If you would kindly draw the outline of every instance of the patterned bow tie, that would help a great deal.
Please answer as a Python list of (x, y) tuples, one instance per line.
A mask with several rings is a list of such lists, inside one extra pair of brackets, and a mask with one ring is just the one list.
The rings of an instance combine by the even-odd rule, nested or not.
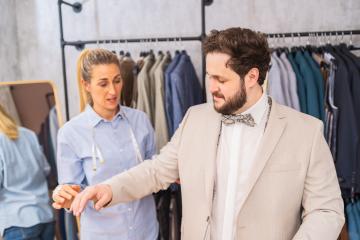
[(222, 122), (226, 125), (230, 125), (236, 123), (236, 122), (243, 123), (251, 127), (253, 127), (256, 125), (254, 119), (251, 114), (239, 114), (237, 115), (222, 115)]

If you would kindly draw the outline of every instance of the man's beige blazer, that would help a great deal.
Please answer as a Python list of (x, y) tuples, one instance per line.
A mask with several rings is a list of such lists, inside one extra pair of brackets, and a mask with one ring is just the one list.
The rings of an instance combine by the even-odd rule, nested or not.
[[(245, 197), (237, 214), (236, 229), (236, 239), (247, 240), (288, 240), (292, 239), (321, 240), (336, 240), (344, 223), (344, 213), (342, 200), (332, 157), (323, 136), (323, 127), (320, 121), (312, 117), (278, 104), (274, 100), (267, 126), (261, 141), (255, 162), (255, 166), (251, 173), (246, 186), (243, 190)], [(210, 239), (211, 217), (214, 187), (215, 171), (215, 161), (221, 123), (221, 115), (216, 112), (210, 104), (202, 104), (189, 109), (180, 126), (171, 140), (152, 161), (147, 161), (128, 171), (113, 177), (104, 183), (111, 185), (113, 193), (113, 198), (110, 205), (137, 199), (166, 188), (179, 177), (181, 181), (182, 201), (182, 239), (189, 240), (197, 240)]]

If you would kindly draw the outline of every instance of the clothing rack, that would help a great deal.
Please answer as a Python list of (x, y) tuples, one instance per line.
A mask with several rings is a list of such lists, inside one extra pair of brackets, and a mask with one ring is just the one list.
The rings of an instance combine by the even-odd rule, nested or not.
[[(275, 33), (267, 33), (266, 35), (270, 41), (270, 39), (290, 38), (294, 39), (292, 40), (293, 42), (295, 38), (299, 38), (308, 37), (310, 41), (310, 39), (322, 39), (328, 41), (325, 43), (331, 43), (334, 39), (335, 36), (335, 41), (339, 41), (338, 40), (342, 41), (345, 35), (346, 36), (350, 36), (350, 42), (352, 42), (352, 36), (355, 35), (360, 35), (360, 30), (345, 30), (341, 31), (320, 31), (301, 32), (297, 32)], [(352, 46), (354, 45), (348, 47), (352, 50), (360, 50), (360, 46)]]
[[(62, 0), (58, 0), (58, 4), (60, 31), (61, 54), (62, 58), (62, 66), (63, 78), (65, 101), (66, 120), (69, 120), (69, 114), (68, 91), (66, 72), (65, 50), (65, 46), (73, 46), (77, 49), (80, 50), (84, 48), (86, 44), (103, 44), (126, 43), (135, 43), (158, 42), (174, 42), (198, 41), (202, 42), (206, 35), (205, 32), (206, 28), (205, 21), (205, 8), (213, 3), (213, 0), (201, 0), (201, 34), (197, 36), (164, 37), (140, 38), (118, 39), (89, 40), (81, 41), (68, 41), (64, 40), (62, 9), (62, 5), (72, 7), (75, 13), (80, 13), (82, 10), (82, 4), (78, 2), (70, 3)], [(336, 41), (339, 36), (341, 38), (346, 35), (352, 37), (352, 35), (360, 35), (360, 30), (344, 30), (342, 31), (320, 31), (298, 32), (272, 33), (266, 33), (266, 35), (269, 39), (276, 38), (289, 38), (314, 37), (322, 38), (329, 40), (335, 36)], [(202, 63), (203, 85), (204, 96), (206, 96), (205, 81), (205, 57), (202, 53)], [(350, 50), (360, 50), (360, 47), (351, 46)]]
[(360, 34), (360, 30), (346, 30), (342, 31), (317, 31), (301, 32), (297, 32), (277, 33), (267, 33), (266, 35), (271, 38), (275, 38), (284, 37), (288, 38), (291, 37), (299, 37), (297, 36), (303, 37), (307, 37), (316, 36), (320, 37), (324, 36), (326, 37), (348, 35), (358, 35)]
[[(185, 36), (175, 37), (143, 38), (117, 39), (92, 40), (80, 41), (68, 41), (64, 40), (63, 22), (62, 11), (62, 5), (72, 7), (74, 12), (77, 13), (81, 12), (82, 8), (82, 4), (78, 2), (74, 3), (69, 3), (62, 0), (58, 0), (59, 21), (60, 25), (60, 38), (61, 48), (62, 64), (63, 80), (64, 88), (65, 102), (66, 120), (69, 120), (69, 111), (68, 94), (68, 90), (66, 72), (65, 46), (73, 46), (77, 49), (80, 50), (84, 48), (86, 44), (96, 44), (129, 43), (154, 42), (165, 42), (198, 41), (202, 42), (205, 36), (205, 7), (212, 4), (213, 0), (201, 0), (201, 31), (200, 35), (196, 36), (184, 37)], [(205, 58), (203, 53), (202, 55), (202, 73), (205, 77)], [(205, 82), (203, 82), (203, 91), (205, 97)]]

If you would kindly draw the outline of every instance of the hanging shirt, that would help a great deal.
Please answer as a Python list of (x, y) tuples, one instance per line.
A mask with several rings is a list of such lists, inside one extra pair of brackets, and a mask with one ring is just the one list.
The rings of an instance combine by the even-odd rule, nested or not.
[(189, 56), (186, 52), (182, 52), (180, 60), (170, 74), (171, 101), (172, 107), (172, 123), (173, 131), (169, 132), (169, 135), (172, 136), (175, 132), (180, 124), (184, 116), (189, 107), (202, 103), (203, 99), (202, 94), (202, 89), (199, 81), (193, 64)]
[(280, 69), (280, 65), (276, 56), (276, 52), (273, 52), (271, 56), (271, 67), (268, 74), (268, 94), (275, 100), (279, 103), (285, 105), (287, 104), (286, 96), (285, 92), (286, 90), (284, 85), (282, 82), (282, 77)]
[(47, 223), (53, 221), (53, 211), (50, 205), (46, 180), (46, 175), (50, 172), (50, 168), (43, 154), (35, 133), (25, 128), (19, 127), (19, 135), (18, 139), (12, 140), (2, 133), (0, 133), (0, 236), (3, 235), (4, 230), (12, 226), (23, 227), (30, 227), (40, 223)]
[(167, 122), (166, 118), (165, 105), (165, 70), (171, 61), (171, 57), (170, 53), (166, 53), (162, 60), (159, 64), (157, 68), (154, 73), (155, 79), (155, 114), (154, 125), (156, 137), (157, 152), (159, 152), (162, 147), (167, 143), (169, 138)]
[[(154, 133), (149, 120), (145, 113), (127, 107), (121, 106), (119, 111), (111, 121), (101, 118), (88, 104), (85, 111), (69, 121), (59, 130), (58, 139), (58, 158), (59, 184), (67, 184), (94, 185), (100, 183), (109, 178), (135, 166), (139, 163), (131, 135), (131, 128), (143, 159), (150, 159), (155, 152), (155, 148)], [(158, 233), (158, 226), (156, 215), (155, 205), (153, 196), (150, 195), (139, 200), (121, 204), (98, 211), (95, 210), (92, 202), (88, 204), (85, 210), (81, 216), (81, 235), (82, 239), (150, 240), (156, 240)], [(92, 146), (95, 143), (98, 147), (104, 161), (102, 164), (98, 158), (94, 167)], [(96, 170), (92, 170), (95, 166)]]
[(150, 71), (154, 63), (155, 59), (153, 54), (149, 54), (144, 60), (144, 65), (139, 73), (137, 77), (137, 86), (138, 92), (136, 108), (146, 113), (150, 119), (150, 121), (153, 115), (151, 106), (151, 102), (152, 96), (150, 96), (151, 91)]
[(298, 111), (300, 111), (300, 106), (297, 88), (296, 76), (294, 71), (289, 61), (285, 52), (283, 52), (282, 54), (281, 52), (280, 58), (282, 61), (284, 65), (287, 72), (288, 89), (289, 93), (290, 100), (291, 104), (291, 107), (297, 110)]
[(243, 192), (244, 187), (247, 183), (250, 171), (254, 165), (254, 159), (257, 152), (258, 146), (264, 132), (267, 118), (267, 114), (269, 107), (267, 94), (263, 93), (262, 97), (250, 108), (241, 114), (251, 114), (256, 124), (253, 128), (241, 123), (237, 123), (229, 125), (222, 124), (221, 136), (220, 137), (217, 158), (217, 168), (215, 184), (214, 204), (212, 216), (213, 220), (211, 234), (211, 239), (222, 239), (227, 240), (234, 239), (236, 219), (237, 213), (241, 210), (237, 208), (244, 197)]

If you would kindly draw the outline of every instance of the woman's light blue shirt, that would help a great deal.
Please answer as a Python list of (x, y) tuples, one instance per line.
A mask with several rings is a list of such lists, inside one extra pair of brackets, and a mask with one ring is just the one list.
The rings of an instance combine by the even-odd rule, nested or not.
[[(57, 156), (59, 184), (79, 184), (85, 186), (97, 184), (138, 164), (134, 147), (131, 138), (130, 129), (132, 129), (139, 147), (143, 159), (150, 159), (155, 153), (155, 147), (154, 132), (152, 127), (146, 114), (140, 111), (126, 107), (120, 105), (120, 110), (111, 121), (102, 118), (88, 105), (84, 111), (69, 121), (59, 130), (58, 137), (58, 152)], [(158, 223), (156, 217), (156, 212), (154, 199), (152, 195), (142, 199), (128, 203), (120, 204), (102, 210), (98, 212), (93, 209), (93, 203), (89, 203), (81, 217), (81, 235), (82, 239), (107, 239), (156, 240), (158, 233)], [(98, 158), (96, 162), (96, 171), (93, 170), (92, 147), (95, 140), (105, 161), (101, 164)]]
[(30, 227), (40, 223), (46, 223), (54, 220), (53, 211), (50, 205), (46, 176), (50, 171), (50, 167), (42, 151), (35, 133), (28, 129), (19, 126), (19, 135), (18, 139), (14, 140), (9, 139), (5, 134), (0, 133), (0, 235), (2, 235), (5, 229), (13, 226), (22, 227)]

